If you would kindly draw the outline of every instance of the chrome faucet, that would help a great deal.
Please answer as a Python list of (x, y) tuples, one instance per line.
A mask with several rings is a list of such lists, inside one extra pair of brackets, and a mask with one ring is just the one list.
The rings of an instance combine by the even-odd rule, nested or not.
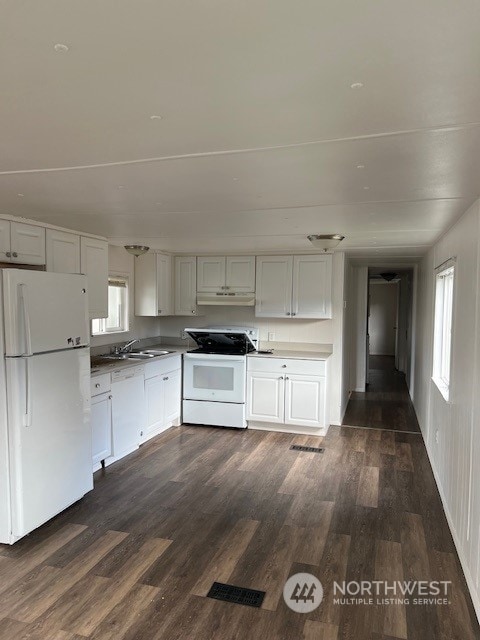
[(139, 339), (133, 339), (121, 347), (115, 347), (114, 352), (117, 355), (129, 352), (131, 350), (131, 346), (137, 342), (139, 342)]

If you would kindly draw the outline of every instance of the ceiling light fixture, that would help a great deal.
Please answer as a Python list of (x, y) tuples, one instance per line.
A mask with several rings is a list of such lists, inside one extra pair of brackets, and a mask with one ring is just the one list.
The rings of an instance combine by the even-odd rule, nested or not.
[(312, 243), (315, 248), (320, 249), (326, 252), (327, 250), (332, 249), (338, 246), (341, 241), (346, 237), (340, 234), (325, 234), (321, 235), (313, 234), (307, 236), (309, 241)]
[(140, 245), (125, 245), (124, 247), (126, 251), (130, 254), (136, 256), (134, 257), (138, 257), (145, 254), (149, 251), (149, 247), (148, 246)]
[(69, 47), (67, 45), (60, 43), (58, 43), (54, 45), (54, 51), (60, 53), (65, 53), (69, 51)]
[(354, 82), (356, 83), (352, 83), (350, 86), (351, 89), (360, 89), (364, 87), (363, 83), (359, 82)]
[(396, 278), (397, 276), (398, 275), (394, 272), (382, 272), (384, 273), (380, 273), (380, 275), (385, 281), (390, 282)]

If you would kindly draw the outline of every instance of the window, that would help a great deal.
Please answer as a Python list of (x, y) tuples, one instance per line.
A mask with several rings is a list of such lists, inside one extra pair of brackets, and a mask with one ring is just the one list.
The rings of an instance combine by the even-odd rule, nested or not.
[(99, 335), (111, 333), (128, 332), (128, 279), (125, 277), (109, 277), (108, 284), (108, 318), (94, 319), (92, 322), (92, 335)]
[(436, 280), (435, 315), (433, 369), (433, 379), (445, 399), (449, 400), (451, 364), (452, 338), (453, 300), (455, 267), (451, 264), (437, 273)]

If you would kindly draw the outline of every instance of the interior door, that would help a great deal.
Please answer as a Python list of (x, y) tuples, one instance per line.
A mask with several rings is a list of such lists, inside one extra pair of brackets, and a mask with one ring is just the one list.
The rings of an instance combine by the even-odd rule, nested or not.
[(326, 426), (325, 421), (325, 378), (320, 376), (313, 376), (289, 374), (286, 378), (285, 401), (285, 423), (294, 425), (319, 428)]
[(40, 271), (7, 269), (2, 272), (4, 285), (5, 335), (6, 356), (12, 356), (51, 351), (89, 344), (89, 332), (86, 302), (86, 278), (80, 275), (56, 274)]
[(9, 424), (9, 454), (12, 482), (13, 536), (22, 536), (38, 527), (76, 501), (93, 488), (90, 410), (90, 352), (86, 349), (51, 353), (25, 358), (6, 358)]

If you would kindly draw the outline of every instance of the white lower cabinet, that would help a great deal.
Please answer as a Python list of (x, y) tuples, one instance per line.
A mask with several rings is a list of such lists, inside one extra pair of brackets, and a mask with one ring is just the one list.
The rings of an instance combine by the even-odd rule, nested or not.
[(316, 433), (328, 426), (326, 394), (327, 380), (327, 362), (323, 360), (302, 360), (274, 358), (247, 357), (247, 418), (250, 427), (255, 428), (255, 422), (274, 425), (283, 425), (285, 431), (301, 432), (304, 428), (306, 433)]
[(92, 459), (94, 471), (101, 463), (112, 455), (112, 394), (109, 392), (92, 398), (91, 407), (92, 446)]
[(146, 414), (146, 425), (139, 442), (144, 442), (180, 421), (181, 405), (181, 356), (170, 358), (149, 363), (145, 367), (145, 392)]
[(116, 460), (137, 449), (140, 443), (141, 435), (145, 428), (144, 366), (128, 368), (112, 373), (112, 406), (113, 456)]
[(310, 376), (291, 374), (285, 377), (285, 424), (290, 424), (309, 427), (321, 427), (326, 426), (325, 415), (325, 393), (326, 381), (324, 377), (320, 376)]
[(255, 372), (247, 372), (247, 420), (260, 421), (264, 421), (274, 423), (284, 423), (284, 387), (285, 383), (284, 378), (277, 373)]

